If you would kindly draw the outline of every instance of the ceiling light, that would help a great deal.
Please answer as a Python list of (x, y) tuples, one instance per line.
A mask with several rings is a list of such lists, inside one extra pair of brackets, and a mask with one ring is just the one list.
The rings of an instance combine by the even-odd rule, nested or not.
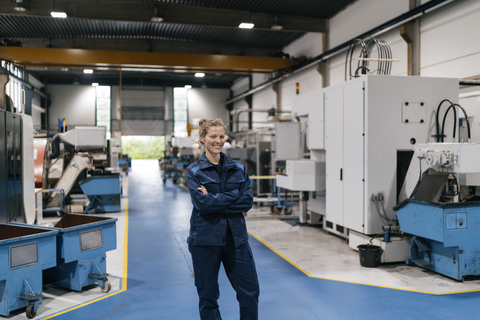
[(65, 71), (63, 72), (69, 71), (69, 69), (64, 67), (65, 68), (61, 68), (61, 71)]
[(99, 83), (93, 83), (91, 84), (94, 88), (95, 87), (99, 86)]
[(93, 69), (85, 69), (84, 68), (83, 73), (88, 74), (92, 74), (93, 73)]
[(275, 15), (273, 23), (271, 27), (271, 30), (282, 30), (283, 28), (283, 27), (279, 22), (279, 18), (280, 17), (276, 16)]
[(57, 18), (67, 18), (67, 14), (64, 12), (56, 12), (52, 11), (51, 14), (52, 17)]
[(253, 23), (248, 23), (242, 22), (241, 24), (240, 22), (239, 28), (247, 29), (251, 29), (255, 26), (254, 25)]
[(17, 11), (26, 11), (26, 8), (24, 6), (23, 0), (16, 0), (16, 5), (15, 3), (14, 9)]
[(154, 8), (154, 13), (151, 19), (150, 20), (151, 22), (160, 23), (158, 22), (163, 22), (164, 20), (164, 18), (160, 16), (159, 16), (158, 12), (158, 8), (156, 5)]
[(200, 78), (205, 76), (205, 73), (195, 73), (195, 77), (199, 77)]
[(186, 89), (190, 89), (193, 87), (190, 85), (185, 85), (184, 88)]

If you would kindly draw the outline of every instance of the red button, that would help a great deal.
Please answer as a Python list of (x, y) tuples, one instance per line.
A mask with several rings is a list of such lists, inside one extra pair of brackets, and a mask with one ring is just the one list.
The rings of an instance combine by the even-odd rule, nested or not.
[(459, 222), (459, 225), (462, 226), (463, 224), (463, 222)]

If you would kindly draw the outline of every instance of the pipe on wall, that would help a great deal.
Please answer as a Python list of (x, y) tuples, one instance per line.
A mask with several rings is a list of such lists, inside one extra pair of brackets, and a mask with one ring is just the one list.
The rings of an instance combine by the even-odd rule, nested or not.
[(428, 2), (386, 22), (368, 31), (325, 52), (294, 67), (287, 73), (260, 84), (246, 92), (235, 97), (225, 103), (226, 104), (232, 103), (262, 90), (270, 85), (278, 82), (292, 75), (300, 72), (318, 63), (329, 59), (344, 51), (357, 39), (362, 39), (370, 36), (373, 37), (380, 35), (397, 27), (405, 23), (416, 19), (433, 12), (442, 7), (457, 0), (432, 0)]

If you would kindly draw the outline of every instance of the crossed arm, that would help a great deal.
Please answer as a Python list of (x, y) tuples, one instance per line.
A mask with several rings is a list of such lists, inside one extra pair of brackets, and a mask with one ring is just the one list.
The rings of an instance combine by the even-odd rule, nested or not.
[[(207, 189), (202, 185), (201, 186), (201, 187), (196, 188), (201, 191), (203, 194), (207, 195), (208, 193)], [(245, 218), (247, 216), (247, 212), (242, 212)]]
[(242, 212), (245, 216), (247, 211), (251, 209), (253, 200), (251, 184), (250, 180), (247, 174), (245, 172), (245, 180), (239, 189), (235, 189), (231, 191), (216, 194), (208, 193), (207, 189), (200, 183), (193, 173), (187, 170), (187, 181), (188, 189), (191, 195), (193, 204), (196, 210), (201, 214), (219, 213), (230, 214), (234, 214)]

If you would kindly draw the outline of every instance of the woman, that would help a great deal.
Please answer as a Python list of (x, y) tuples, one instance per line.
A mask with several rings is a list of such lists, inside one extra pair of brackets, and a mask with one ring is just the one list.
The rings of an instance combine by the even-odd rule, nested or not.
[(221, 119), (200, 119), (199, 124), (200, 144), (205, 146), (205, 151), (198, 160), (190, 165), (186, 171), (188, 188), (193, 205), (188, 242), (194, 266), (195, 283), (199, 297), (199, 308), (201, 320), (217, 320), (221, 318), (217, 301), (219, 297), (218, 274), (221, 262), (223, 264), (227, 275), (232, 286), (236, 292), (240, 307), (240, 320), (258, 319), (258, 308), (259, 286), (253, 256), (248, 241), (245, 220), (246, 212), (251, 209), (253, 200), (251, 182), (246, 172), (244, 165), (229, 158), (221, 151), (225, 142), (225, 126)]

